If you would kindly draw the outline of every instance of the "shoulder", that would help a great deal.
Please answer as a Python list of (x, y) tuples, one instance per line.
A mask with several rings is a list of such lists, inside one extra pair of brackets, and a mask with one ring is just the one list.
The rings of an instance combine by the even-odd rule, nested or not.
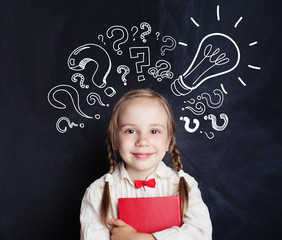
[(190, 188), (194, 187), (198, 187), (198, 183), (193, 176), (189, 175), (188, 173), (184, 172), (184, 177), (188, 184)]
[[(178, 172), (174, 169), (168, 166), (166, 166), (166, 174), (170, 176), (170, 179), (172, 182), (179, 183), (180, 178)], [(198, 187), (198, 184), (194, 177), (187, 173), (188, 172), (183, 171), (183, 176), (188, 184), (190, 189), (194, 187)]]
[(87, 201), (92, 202), (95, 200), (93, 199), (100, 199), (102, 197), (103, 189), (105, 184), (104, 177), (105, 179), (105, 175), (103, 175), (103, 176), (96, 180), (88, 186), (85, 192), (84, 197)]

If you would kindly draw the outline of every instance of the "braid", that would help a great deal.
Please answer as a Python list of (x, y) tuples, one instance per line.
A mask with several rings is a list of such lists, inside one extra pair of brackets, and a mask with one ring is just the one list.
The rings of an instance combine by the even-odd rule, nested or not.
[(110, 165), (109, 172), (111, 174), (113, 173), (117, 164), (117, 158), (116, 153), (113, 149), (111, 144), (108, 144), (107, 148), (108, 152), (108, 157)]
[(176, 171), (180, 171), (183, 167), (183, 165), (180, 159), (180, 154), (177, 146), (175, 142), (175, 137), (172, 137), (170, 148), (171, 162), (172, 160), (173, 165), (176, 170)]
[[(105, 182), (100, 208), (100, 212), (101, 220), (104, 226), (110, 229), (111, 228), (111, 224), (108, 222), (108, 218), (109, 210), (113, 216), (113, 211), (110, 194), (109, 183), (110, 182)], [(114, 172), (115, 168), (117, 165), (117, 157), (116, 153), (113, 149), (112, 144), (111, 145), (108, 141), (108, 147), (107, 145), (108, 152), (108, 156), (110, 164), (109, 172), (107, 172), (111, 174)]]
[[(185, 213), (186, 213), (188, 208), (189, 192), (189, 187), (187, 182), (183, 176), (181, 176), (179, 182), (179, 194), (181, 198), (181, 208), (182, 220), (184, 217)], [(172, 140), (170, 152), (171, 158), (171, 160), (176, 171), (178, 172), (183, 169), (183, 165), (180, 158), (180, 154), (176, 144), (175, 141), (175, 137), (173, 137)]]

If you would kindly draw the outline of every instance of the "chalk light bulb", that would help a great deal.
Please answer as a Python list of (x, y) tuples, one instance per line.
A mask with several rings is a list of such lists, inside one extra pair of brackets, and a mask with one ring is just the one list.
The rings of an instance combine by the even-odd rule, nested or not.
[[(184, 96), (188, 94), (197, 88), (202, 84), (209, 79), (228, 73), (232, 71), (238, 66), (240, 59), (240, 51), (236, 43), (233, 39), (226, 35), (221, 33), (211, 33), (203, 38), (200, 43), (198, 47), (197, 51), (190, 65), (186, 71), (175, 80), (171, 85), (171, 89), (173, 93), (177, 96)], [(227, 54), (224, 52), (228, 52), (230, 54), (226, 58)], [(223, 53), (221, 48), (225, 49)]]

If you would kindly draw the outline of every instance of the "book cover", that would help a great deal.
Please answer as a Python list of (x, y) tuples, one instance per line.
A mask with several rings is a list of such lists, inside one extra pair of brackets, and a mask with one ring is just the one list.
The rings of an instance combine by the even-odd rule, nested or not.
[(169, 228), (173, 226), (182, 226), (181, 211), (181, 205), (180, 196), (170, 196), (168, 197), (159, 197), (137, 198), (119, 198), (118, 204), (119, 212), (119, 218), (134, 228), (137, 232), (148, 233), (152, 233), (163, 230)]

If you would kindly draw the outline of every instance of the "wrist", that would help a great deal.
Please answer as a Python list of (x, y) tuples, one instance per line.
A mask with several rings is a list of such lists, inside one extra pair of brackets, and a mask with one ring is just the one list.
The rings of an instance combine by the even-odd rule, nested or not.
[(136, 238), (134, 239), (139, 240), (156, 240), (156, 239), (152, 234), (142, 233), (136, 233)]

